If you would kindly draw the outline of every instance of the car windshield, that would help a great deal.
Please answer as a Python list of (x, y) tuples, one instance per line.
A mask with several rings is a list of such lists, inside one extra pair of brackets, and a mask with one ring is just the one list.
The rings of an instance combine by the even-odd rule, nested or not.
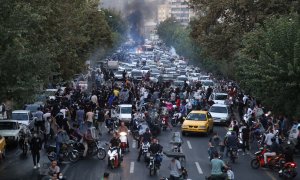
[(27, 113), (12, 113), (12, 119), (15, 120), (21, 120), (25, 121), (28, 120), (28, 116)]
[(186, 119), (190, 120), (201, 121), (206, 121), (206, 114), (196, 113), (190, 113), (187, 117)]
[(132, 112), (132, 107), (122, 107), (121, 110), (121, 114), (131, 114)]
[(180, 81), (176, 81), (172, 84), (174, 84), (174, 86), (183, 86), (184, 84), (185, 83)]
[(142, 70), (150, 70), (150, 68), (148, 67), (143, 67)]
[(214, 83), (210, 81), (204, 81), (201, 83), (205, 86), (214, 86)]
[(188, 79), (185, 77), (177, 77), (178, 80), (182, 81), (186, 81)]
[(228, 113), (227, 110), (227, 108), (225, 107), (213, 106), (210, 108), (210, 112), (213, 113)]
[(0, 122), (0, 130), (4, 130), (17, 129), (17, 124), (14, 122)]
[(142, 76), (142, 72), (140, 71), (132, 71), (131, 75), (132, 73), (132, 76)]
[(216, 95), (215, 100), (226, 100), (227, 99), (227, 95)]

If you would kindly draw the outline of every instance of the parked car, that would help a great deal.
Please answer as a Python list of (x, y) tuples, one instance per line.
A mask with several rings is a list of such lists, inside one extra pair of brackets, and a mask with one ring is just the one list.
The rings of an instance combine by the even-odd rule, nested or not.
[(19, 140), (19, 133), (22, 128), (22, 127), (18, 121), (16, 120), (0, 120), (0, 134), (3, 138), (4, 136), (7, 143), (12, 143), (16, 146)]
[(16, 110), (12, 112), (12, 120), (15, 120), (22, 124), (23, 124), (27, 125), (31, 130), (34, 126), (34, 122), (36, 118), (34, 117), (33, 117), (32, 113), (28, 110)]
[(213, 119), (211, 115), (208, 111), (194, 111), (196, 110), (192, 111), (188, 114), (183, 123), (181, 128), (182, 130), (182, 134), (184, 135), (189, 132), (192, 133), (203, 133), (208, 134), (211, 132), (213, 132)]
[(214, 123), (226, 124), (230, 122), (231, 116), (230, 108), (226, 105), (222, 104), (214, 104), (210, 107), (209, 111), (213, 119)]

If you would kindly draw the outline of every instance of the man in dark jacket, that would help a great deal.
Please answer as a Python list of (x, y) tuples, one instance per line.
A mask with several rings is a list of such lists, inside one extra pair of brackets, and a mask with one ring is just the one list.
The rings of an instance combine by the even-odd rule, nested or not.
[(42, 141), (40, 137), (39, 138), (36, 132), (35, 132), (33, 137), (30, 142), (30, 147), (32, 155), (34, 165), (34, 169), (39, 168), (40, 166), (39, 162), (40, 158), (40, 151), (42, 147)]

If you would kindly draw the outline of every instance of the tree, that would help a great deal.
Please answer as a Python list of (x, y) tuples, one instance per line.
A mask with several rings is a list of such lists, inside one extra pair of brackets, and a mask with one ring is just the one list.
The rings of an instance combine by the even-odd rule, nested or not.
[(243, 38), (242, 49), (238, 52), (238, 57), (235, 63), (237, 67), (237, 77), (243, 87), (265, 103), (269, 107), (278, 112), (285, 113), (289, 115), (300, 115), (300, 106), (299, 104), (300, 98), (300, 25), (298, 20), (298, 16), (285, 16), (278, 18), (274, 17), (265, 21), (264, 26), (261, 26), (255, 30), (246, 34)]
[(191, 33), (192, 38), (196, 40), (198, 44), (201, 48), (204, 56), (217, 60), (232, 61), (236, 52), (237, 52), (241, 45), (240, 44), (243, 34), (249, 32), (257, 26), (257, 24), (263, 24), (264, 20), (274, 15), (281, 15), (288, 14), (293, 11), (297, 5), (298, 1), (292, 0), (239, 0), (190, 0), (190, 6), (198, 13), (198, 18), (191, 23), (192, 32)]
[[(0, 0), (0, 38), (1, 42), (0, 49), (0, 74), (1, 78), (0, 85), (0, 100), (11, 96), (21, 105), (26, 102), (30, 102), (31, 97), (39, 90), (50, 82), (68, 81), (76, 73), (82, 72), (85, 67), (85, 60), (97, 49), (101, 49), (104, 51), (114, 46), (116, 38), (102, 13), (98, 12), (98, 1), (69, 0), (61, 1), (51, 0), (45, 1), (33, 0), (29, 1), (15, 0)], [(59, 78), (56, 81), (53, 77)]]

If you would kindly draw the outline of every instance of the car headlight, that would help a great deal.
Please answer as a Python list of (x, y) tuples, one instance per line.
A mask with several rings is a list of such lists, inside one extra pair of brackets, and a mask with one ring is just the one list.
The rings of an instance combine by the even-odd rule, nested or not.
[(188, 128), (188, 125), (182, 125), (182, 128)]

